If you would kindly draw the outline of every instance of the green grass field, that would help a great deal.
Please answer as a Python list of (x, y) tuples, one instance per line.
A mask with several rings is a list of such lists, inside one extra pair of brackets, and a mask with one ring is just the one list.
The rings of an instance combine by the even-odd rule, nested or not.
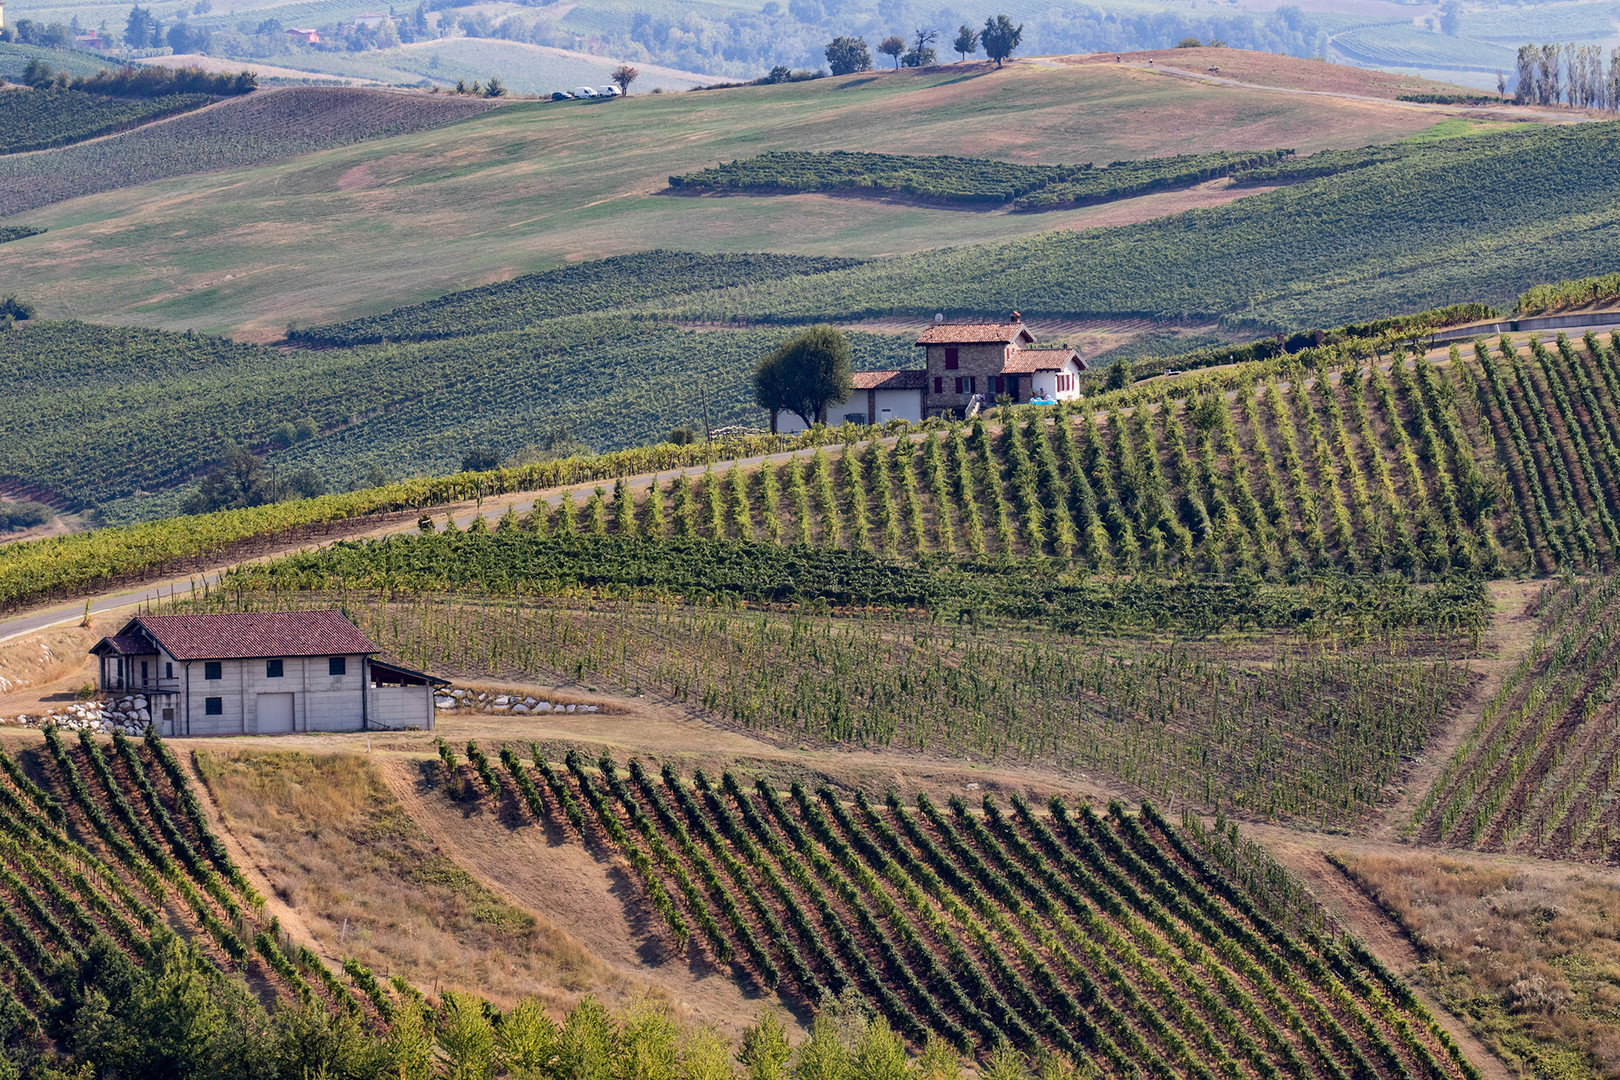
[(40, 314), (278, 337), (286, 327), (361, 316), (570, 260), (667, 247), (706, 251), (768, 251), (867, 256), (1002, 239), (1044, 230), (1135, 220), (1195, 205), (1179, 194), (1153, 195), (1143, 202), (1030, 216), (971, 212), (827, 197), (696, 199), (661, 195), (670, 174), (774, 149), (852, 149), (981, 155), (1028, 163), (1090, 162), (1259, 146), (1313, 150), (1388, 141), (1429, 128), (1441, 117), (1421, 109), (1205, 85), (1102, 66), (1054, 69), (1021, 64), (999, 72), (980, 66), (852, 77), (775, 87), (636, 97), (602, 107), (516, 105), (445, 132), (411, 135), (234, 171), (174, 180), (44, 208), (14, 219), (52, 229), (0, 254), (0, 278), (25, 271)]

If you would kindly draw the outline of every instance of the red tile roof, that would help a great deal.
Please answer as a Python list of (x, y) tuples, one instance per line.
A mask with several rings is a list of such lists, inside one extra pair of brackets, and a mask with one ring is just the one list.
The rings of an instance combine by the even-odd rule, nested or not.
[(852, 388), (857, 391), (874, 390), (922, 390), (926, 384), (927, 372), (922, 369), (871, 371), (852, 373)]
[(101, 639), (90, 651), (91, 654), (127, 656), (149, 655), (153, 653), (154, 649), (150, 641), (143, 635), (138, 632), (124, 632)]
[(122, 630), (120, 637), (140, 628), (178, 660), (229, 659), (374, 654), (379, 648), (336, 610), (207, 615), (139, 616)]
[(917, 345), (1008, 343), (1021, 340), (1033, 343), (1036, 339), (1020, 320), (998, 323), (934, 323), (924, 330), (917, 341)]
[(1086, 370), (1084, 362), (1072, 348), (1061, 347), (1059, 348), (1027, 349), (1014, 350), (1011, 356), (1004, 361), (1001, 372), (1005, 374), (1018, 374), (1061, 370), (1071, 358), (1075, 360), (1080, 370)]

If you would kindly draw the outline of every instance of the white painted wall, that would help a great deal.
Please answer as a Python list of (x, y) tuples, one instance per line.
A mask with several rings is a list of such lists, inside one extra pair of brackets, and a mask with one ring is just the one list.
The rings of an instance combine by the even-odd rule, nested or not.
[[(1079, 367), (1072, 360), (1059, 372), (1036, 372), (1031, 375), (1031, 397), (1038, 397), (1061, 401), (1077, 400), (1082, 396), (1078, 384)], [(1060, 373), (1069, 377), (1072, 388), (1061, 392), (1057, 388), (1057, 377)]]

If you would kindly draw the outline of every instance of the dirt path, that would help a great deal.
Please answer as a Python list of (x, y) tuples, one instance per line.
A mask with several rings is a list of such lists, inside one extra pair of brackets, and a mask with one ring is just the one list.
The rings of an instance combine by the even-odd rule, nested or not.
[(1427, 1009), (1460, 1046), (1465, 1056), (1476, 1065), (1488, 1080), (1516, 1080), (1506, 1064), (1494, 1055), (1462, 1022), (1442, 1007), (1414, 979), (1422, 959), (1404, 929), (1377, 906), (1324, 853), (1320, 844), (1295, 844), (1283, 839), (1274, 839), (1266, 844), (1275, 856), (1306, 882), (1316, 899), (1345, 924), (1390, 969), (1407, 980)]
[(567, 934), (602, 964), (609, 977), (606, 984), (570, 988), (608, 994), (625, 1002), (648, 992), (667, 1001), (680, 1019), (713, 1024), (735, 1039), (765, 1005), (788, 1005), (772, 993), (762, 996), (745, 990), (729, 969), (712, 966), (694, 942), (684, 956), (673, 956), (644, 912), (637, 886), (615, 857), (592, 852), (569, 835), (526, 819), (526, 812), (517, 808), (452, 802), (443, 792), (423, 792), (417, 770), (405, 761), (381, 759), (375, 764), (394, 797), (441, 850), (454, 853), (455, 861), (500, 897)]
[(1481, 711), (1535, 638), (1537, 621), (1526, 613), (1527, 604), (1546, 583), (1538, 581), (1505, 581), (1493, 583), (1488, 587), (1495, 615), (1479, 655), (1467, 661), (1469, 667), (1480, 675), (1444, 729), (1434, 734), (1423, 749), (1423, 754), (1404, 775), (1400, 797), (1384, 811), (1380, 820), (1368, 826), (1368, 836), (1395, 841), (1461, 742), (1478, 723)]

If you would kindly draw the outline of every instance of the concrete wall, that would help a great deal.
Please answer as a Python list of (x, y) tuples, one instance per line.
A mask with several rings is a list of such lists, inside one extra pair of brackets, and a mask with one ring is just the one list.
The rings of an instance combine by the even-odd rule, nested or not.
[[(346, 672), (340, 676), (330, 676), (328, 656), (283, 658), (281, 678), (268, 676), (266, 659), (221, 660), (221, 679), (206, 680), (206, 661), (190, 661), (189, 694), (181, 693), (175, 735), (266, 734), (258, 716), (260, 694), (293, 694), (293, 730), (359, 730), (362, 725), (362, 657), (346, 656)], [(206, 715), (206, 698), (221, 697), (221, 715)]]
[(410, 727), (432, 730), (434, 726), (433, 688), (428, 686), (380, 686), (370, 690), (371, 719), (374, 726), (396, 729)]

